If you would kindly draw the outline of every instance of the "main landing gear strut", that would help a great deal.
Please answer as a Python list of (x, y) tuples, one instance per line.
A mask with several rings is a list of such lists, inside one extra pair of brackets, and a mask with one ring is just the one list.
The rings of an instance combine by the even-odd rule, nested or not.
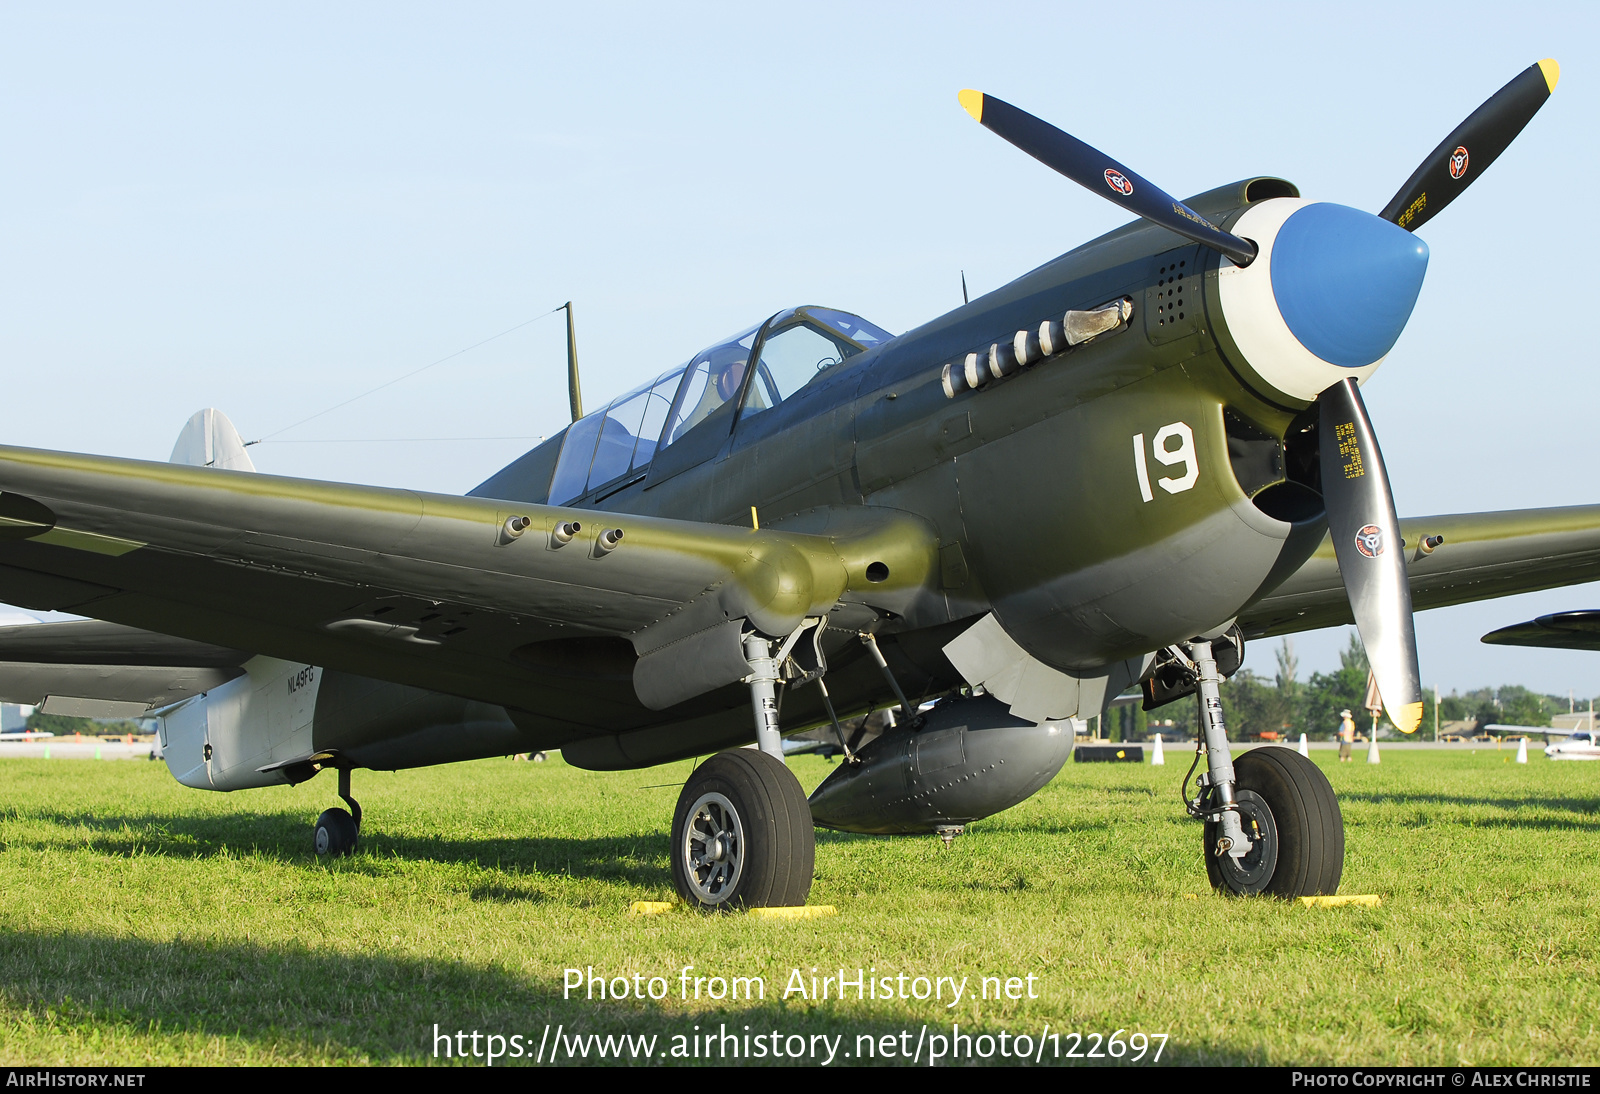
[(1193, 678), (1201, 713), (1195, 765), (1205, 756), (1207, 768), (1199, 777), (1196, 797), (1188, 799), (1188, 775), (1183, 786), (1189, 814), (1204, 821), (1203, 845), (1209, 882), (1220, 892), (1241, 895), (1268, 894), (1284, 898), (1336, 893), (1344, 861), (1344, 833), (1341, 813), (1329, 781), (1315, 764), (1292, 749), (1270, 746), (1251, 749), (1233, 763), (1229, 751), (1219, 691), (1220, 677), (1210, 640), (1196, 639), (1167, 650)]
[(353, 853), (357, 847), (362, 815), (360, 804), (351, 796), (351, 773), (348, 767), (338, 769), (339, 795), (350, 807), (350, 812), (337, 808), (326, 809), (317, 819), (314, 831), (314, 846), (318, 856), (342, 857)]
[(784, 764), (776, 704), (779, 660), (793, 642), (786, 643), (775, 659), (770, 641), (753, 634), (744, 640), (758, 750), (736, 749), (719, 753), (697, 768), (683, 787), (675, 810), (671, 838), (672, 873), (678, 894), (687, 902), (712, 908), (804, 905), (811, 886), (815, 857), (814, 830), (809, 804), (796, 776)]

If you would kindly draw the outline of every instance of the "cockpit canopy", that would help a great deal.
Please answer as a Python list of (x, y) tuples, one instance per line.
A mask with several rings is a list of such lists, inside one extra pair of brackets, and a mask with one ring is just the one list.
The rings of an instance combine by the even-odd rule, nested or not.
[[(784, 311), (759, 324), (712, 345), (685, 363), (622, 395), (603, 408), (580, 419), (568, 428), (550, 486), (549, 504), (564, 504), (618, 481), (642, 478), (655, 456), (699, 428), (731, 430), (736, 417), (744, 418), (772, 409), (849, 358), (890, 341), (891, 335), (856, 315), (823, 307), (805, 306)], [(748, 365), (753, 353), (757, 363), (752, 375)]]

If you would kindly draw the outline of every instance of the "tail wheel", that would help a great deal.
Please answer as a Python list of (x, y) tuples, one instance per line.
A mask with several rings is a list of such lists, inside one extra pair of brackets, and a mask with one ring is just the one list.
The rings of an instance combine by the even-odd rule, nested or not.
[(355, 820), (350, 813), (338, 808), (331, 808), (321, 813), (316, 822), (314, 832), (314, 847), (318, 856), (340, 857), (353, 853), (358, 843), (358, 828)]
[(796, 777), (777, 759), (755, 750), (739, 749), (718, 754), (697, 768), (680, 793), (674, 816), (671, 840), (672, 868), (676, 890), (685, 901), (707, 907), (758, 907), (803, 905), (808, 897), (814, 871), (814, 831), (809, 805)]
[(1204, 826), (1206, 867), (1211, 884), (1220, 892), (1242, 895), (1267, 894), (1284, 898), (1336, 894), (1342, 873), (1345, 846), (1342, 816), (1330, 782), (1316, 765), (1292, 749), (1267, 746), (1246, 751), (1234, 761), (1237, 800), (1245, 832), (1254, 843), (1250, 853), (1239, 859), (1214, 854), (1220, 826), (1209, 822)]

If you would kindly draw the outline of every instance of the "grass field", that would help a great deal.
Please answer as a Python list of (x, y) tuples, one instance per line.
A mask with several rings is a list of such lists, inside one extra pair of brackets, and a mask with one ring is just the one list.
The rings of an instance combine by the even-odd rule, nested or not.
[[(1388, 752), (1378, 768), (1314, 752), (1340, 796), (1349, 840), (1342, 892), (1382, 894), (1382, 907), (1327, 909), (1212, 896), (1204, 881), (1198, 824), (1183, 818), (1177, 790), (1188, 756), (1173, 748), (1167, 767), (1071, 764), (1035, 799), (972, 828), (947, 852), (934, 837), (888, 839), (819, 833), (814, 903), (837, 906), (837, 917), (789, 922), (687, 911), (630, 918), (630, 902), (671, 896), (665, 830), (687, 764), (604, 775), (552, 763), (487, 762), (399, 774), (357, 772), (354, 786), (368, 816), (360, 854), (328, 866), (310, 853), (310, 821), (336, 799), (331, 775), (298, 787), (220, 795), (181, 789), (158, 763), (6, 760), (0, 768), (0, 1062), (11, 1064), (432, 1062), (435, 1029), (523, 1038), (524, 1062), (560, 1028), (570, 1053), (590, 1034), (655, 1035), (654, 1063), (703, 1047), (699, 1034), (762, 1035), (766, 1052), (835, 1048), (834, 1064), (861, 1062), (865, 1041), (926, 1060), (942, 1035), (989, 1034), (966, 1050), (1001, 1061), (999, 1034), (1026, 1035), (1046, 1060), (1108, 1046), (1087, 1035), (1165, 1034), (1160, 1063), (1592, 1064), (1599, 1061), (1600, 764), (1509, 763), (1510, 751)], [(810, 992), (812, 969), (921, 989), (914, 976), (968, 978), (963, 1000), (876, 999), (783, 997), (797, 968)], [(662, 977), (663, 1000), (563, 998), (564, 969), (590, 967), (607, 977)], [(681, 968), (692, 977), (764, 977), (765, 1000), (682, 1000)], [(1004, 999), (1004, 979), (1031, 977), (1036, 998)], [(808, 790), (830, 767), (808, 757), (794, 764)], [(998, 977), (997, 998), (977, 999), (983, 977)]]

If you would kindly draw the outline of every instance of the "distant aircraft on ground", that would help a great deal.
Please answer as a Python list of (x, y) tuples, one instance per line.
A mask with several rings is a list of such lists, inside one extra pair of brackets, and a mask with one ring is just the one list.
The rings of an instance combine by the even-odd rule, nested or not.
[[(1600, 610), (1574, 610), (1540, 616), (1532, 620), (1499, 629), (1483, 636), (1481, 641), (1490, 644), (1600, 651)], [(1585, 725), (1569, 728), (1492, 725), (1485, 727), (1492, 732), (1508, 731), (1544, 734), (1547, 740), (1545, 755), (1551, 759), (1568, 760), (1600, 760), (1600, 733), (1594, 728), (1592, 716)], [(1550, 737), (1562, 737), (1561, 741), (1549, 742)]]
[[(1500, 724), (1492, 724), (1485, 727), (1487, 732), (1498, 737), (1542, 735), (1548, 740), (1543, 753), (1552, 760), (1600, 760), (1600, 735), (1588, 728), (1565, 729), (1554, 727), (1536, 727)], [(1552, 737), (1563, 739), (1555, 742), (1548, 741)]]

